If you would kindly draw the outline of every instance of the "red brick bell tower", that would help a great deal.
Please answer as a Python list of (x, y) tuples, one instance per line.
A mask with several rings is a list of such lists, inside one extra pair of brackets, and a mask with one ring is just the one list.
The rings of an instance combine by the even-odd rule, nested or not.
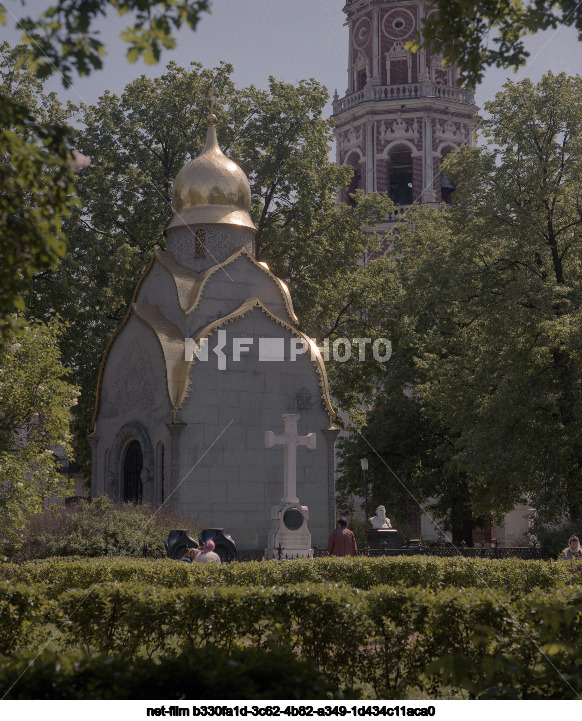
[(397, 207), (390, 220), (395, 220), (412, 202), (431, 203), (450, 202), (451, 184), (440, 171), (441, 162), (448, 152), (473, 141), (475, 105), (473, 92), (456, 87), (456, 69), (442, 67), (441, 57), (422, 49), (417, 54), (405, 49), (406, 42), (415, 39), (424, 19), (437, 10), (422, 0), (348, 0), (344, 8), (349, 29), (348, 84), (345, 96), (340, 99), (336, 92), (333, 103), (338, 163), (352, 165), (354, 173), (350, 189), (342, 192), (342, 200), (349, 203), (349, 193), (358, 187), (368, 192), (387, 191)]

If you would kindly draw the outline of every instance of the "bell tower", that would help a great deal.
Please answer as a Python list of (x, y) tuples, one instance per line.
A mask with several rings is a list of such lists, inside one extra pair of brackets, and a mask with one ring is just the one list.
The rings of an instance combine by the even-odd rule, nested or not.
[(349, 30), (348, 81), (345, 97), (341, 98), (335, 93), (333, 106), (338, 164), (352, 166), (355, 172), (349, 189), (342, 191), (342, 201), (350, 203), (349, 194), (359, 187), (367, 192), (386, 191), (397, 206), (389, 221), (396, 220), (413, 202), (430, 203), (450, 202), (453, 187), (440, 169), (441, 162), (449, 152), (473, 141), (475, 107), (473, 91), (456, 87), (457, 69), (443, 67), (440, 56), (423, 49), (415, 54), (404, 47), (422, 31), (422, 21), (437, 11), (433, 6), (423, 0), (347, 0), (344, 10)]

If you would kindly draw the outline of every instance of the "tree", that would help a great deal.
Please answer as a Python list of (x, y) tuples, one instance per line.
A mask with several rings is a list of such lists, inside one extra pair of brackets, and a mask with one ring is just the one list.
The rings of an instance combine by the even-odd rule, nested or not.
[(75, 134), (75, 146), (92, 158), (92, 165), (77, 181), (81, 205), (66, 224), (70, 250), (56, 271), (39, 274), (31, 285), (30, 309), (42, 318), (56, 311), (70, 323), (62, 345), (65, 361), (73, 367), (83, 391), (75, 421), (76, 436), (83, 438), (90, 430), (98, 368), (107, 341), (127, 311), (136, 284), (155, 248), (165, 248), (164, 229), (172, 219), (171, 194), (173, 180), (183, 165), (203, 149), (213, 76), (218, 102), (215, 108), (219, 141), (224, 151), (239, 162), (248, 174), (253, 194), (252, 216), (257, 228), (257, 254), (290, 286), (304, 332), (318, 338), (363, 328), (378, 333), (366, 314), (366, 286), (373, 270), (356, 265), (368, 246), (378, 242), (361, 228), (374, 225), (387, 215), (392, 203), (384, 196), (360, 196), (355, 208), (336, 204), (336, 187), (348, 185), (352, 169), (337, 167), (328, 160), (333, 125), (321, 116), (328, 95), (324, 88), (313, 80), (299, 82), (296, 86), (270, 79), (269, 90), (237, 89), (229, 78), (233, 68), (224, 64), (210, 72), (194, 62), (187, 70), (171, 62), (160, 79), (141, 77), (129, 84), (120, 97), (106, 92), (95, 106), (83, 107), (83, 130)]
[(523, 37), (550, 28), (574, 25), (582, 36), (582, 7), (574, 0), (538, 0), (534, 3), (513, 2), (509, 0), (478, 0), (468, 3), (461, 0), (437, 0), (435, 4), (439, 12), (425, 18), (422, 29), (422, 39), (410, 45), (417, 50), (421, 44), (441, 53), (446, 64), (458, 66), (459, 72), (459, 83), (475, 87), (482, 79), (486, 68), (490, 66), (518, 68), (526, 63), (529, 53), (524, 49)]
[[(464, 358), (458, 326), (464, 321), (457, 319), (454, 311), (463, 312), (464, 303), (452, 304), (457, 283), (450, 269), (455, 266), (456, 248), (448, 214), (436, 212), (424, 205), (408, 214), (407, 225), (399, 228), (392, 250), (375, 261), (384, 305), (381, 317), (382, 334), (391, 340), (393, 351), (383, 373), (377, 377), (378, 392), (360, 428), (354, 427), (350, 437), (341, 441), (342, 454), (339, 490), (344, 503), (349, 494), (362, 495), (362, 476), (359, 459), (366, 456), (369, 460), (370, 505), (385, 504), (394, 520), (401, 525), (409, 522), (410, 509), (437, 497), (439, 505), (431, 510), (435, 518), (444, 519), (444, 527), (452, 532), (454, 543), (464, 540), (472, 546), (472, 527), (483, 522), (483, 506), (487, 515), (492, 503), (490, 491), (480, 494), (479, 479), (467, 478), (464, 469), (459, 466), (454, 450), (455, 436), (443, 409), (429, 404), (422, 391), (440, 380), (433, 376), (441, 369), (437, 359)], [(427, 364), (435, 357), (434, 367)]]
[(0, 239), (0, 334), (13, 323), (14, 317), (12, 310), (24, 310), (24, 296), (31, 278), (42, 269), (55, 266), (66, 250), (63, 222), (74, 206), (73, 172), (69, 164), (71, 157), (66, 128), (58, 124), (65, 112), (54, 96), (42, 95), (41, 84), (28, 73), (16, 68), (24, 53), (23, 47), (11, 50), (7, 43), (0, 45), (0, 95), (11, 98), (11, 102), (0, 102), (0, 220), (3, 230)]
[(58, 467), (53, 449), (60, 448), (66, 454), (71, 454), (71, 436), (69, 430), (70, 408), (77, 403), (78, 390), (67, 380), (70, 373), (61, 363), (59, 341), (64, 328), (57, 320), (48, 323), (19, 321), (16, 328), (8, 332), (0, 342), (0, 523), (3, 530), (2, 540), (12, 542), (20, 538), (30, 516), (40, 511), (46, 501), (67, 495), (68, 485)]
[[(484, 134), (490, 145), (490, 149), (463, 153), (451, 160), (450, 173), (461, 189), (457, 225), (466, 224), (480, 241), (480, 263), (474, 267), (479, 284), (479, 326), (483, 328), (485, 352), (475, 356), (477, 374), (469, 397), (479, 408), (478, 422), (470, 432), (471, 446), (486, 477), (492, 475), (488, 468), (497, 466), (498, 477), (503, 463), (506, 477), (532, 494), (535, 505), (556, 518), (565, 513), (574, 521), (581, 517), (580, 493), (582, 489), (580, 432), (582, 420), (576, 389), (580, 381), (580, 316), (581, 308), (580, 265), (582, 258), (582, 104), (580, 100), (582, 78), (548, 74), (535, 86), (529, 81), (508, 84), (486, 108), (492, 117), (483, 122)], [(494, 459), (491, 452), (492, 440), (497, 447)], [(485, 390), (486, 404), (478, 400)]]
[[(409, 218), (410, 224), (396, 239), (393, 260), (385, 259), (387, 308), (385, 326), (394, 348), (378, 403), (379, 413), (370, 415), (363, 436), (385, 437), (395, 469), (420, 496), (440, 495), (440, 510), (450, 513), (460, 504), (465, 526), (474, 525), (490, 513), (504, 514), (526, 493), (545, 520), (582, 517), (582, 409), (578, 389), (582, 380), (581, 331), (582, 292), (580, 266), (582, 259), (582, 127), (581, 78), (549, 74), (536, 87), (528, 80), (508, 84), (485, 108), (490, 117), (479, 119), (488, 147), (465, 148), (448, 159), (445, 171), (455, 181), (457, 208), (437, 214), (424, 208)], [(415, 439), (413, 454), (398, 462), (398, 430), (389, 426), (385, 415), (392, 409), (405, 409), (398, 423), (406, 429), (405, 440)], [(385, 472), (381, 484), (391, 478)]]
[[(176, 44), (173, 32), (186, 25), (195, 30), (203, 12), (209, 11), (210, 0), (59, 0), (37, 18), (25, 17), (17, 20), (17, 25), (24, 31), (22, 42), (28, 45), (27, 57), (22, 60), (40, 77), (45, 77), (55, 72), (61, 73), (64, 85), (70, 84), (73, 71), (77, 71), (82, 77), (102, 67), (102, 57), (105, 53), (105, 47), (99, 38), (99, 32), (94, 29), (95, 20), (114, 9), (120, 16), (131, 13), (133, 21), (120, 36), (128, 44), (127, 59), (132, 63), (142, 56), (146, 63), (154, 64), (159, 61), (162, 48), (174, 48)], [(0, 5), (0, 24), (5, 25), (7, 18), (6, 9)]]

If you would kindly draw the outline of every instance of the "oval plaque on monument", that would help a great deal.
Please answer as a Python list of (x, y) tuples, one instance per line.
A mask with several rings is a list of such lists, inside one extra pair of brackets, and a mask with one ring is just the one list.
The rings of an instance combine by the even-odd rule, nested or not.
[(293, 531), (300, 529), (304, 522), (304, 515), (301, 509), (296, 507), (293, 507), (286, 510), (283, 516), (283, 521), (285, 525), (288, 529)]

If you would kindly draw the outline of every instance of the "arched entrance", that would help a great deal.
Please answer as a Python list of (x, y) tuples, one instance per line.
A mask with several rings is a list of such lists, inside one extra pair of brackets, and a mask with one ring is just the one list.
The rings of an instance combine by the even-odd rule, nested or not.
[(133, 421), (123, 425), (116, 434), (112, 444), (109, 464), (108, 495), (119, 502), (127, 501), (139, 503), (143, 501), (154, 501), (153, 483), (144, 484), (145, 480), (153, 481), (155, 474), (155, 460), (151, 442), (148, 433), (141, 423)]
[(143, 455), (140, 443), (136, 440), (131, 442), (126, 451), (123, 466), (123, 498), (124, 502), (142, 503), (143, 490), (141, 478), (141, 474), (143, 467)]

